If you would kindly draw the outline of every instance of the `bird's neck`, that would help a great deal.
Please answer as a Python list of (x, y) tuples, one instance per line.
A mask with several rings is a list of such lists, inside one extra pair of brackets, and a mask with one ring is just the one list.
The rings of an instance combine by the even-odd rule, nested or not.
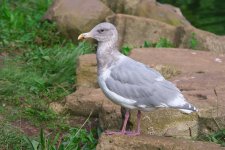
[(110, 42), (98, 42), (97, 55), (98, 71), (100, 71), (105, 68), (107, 68), (111, 64), (118, 58), (116, 58), (120, 52), (119, 53), (118, 48), (116, 42), (108, 41)]

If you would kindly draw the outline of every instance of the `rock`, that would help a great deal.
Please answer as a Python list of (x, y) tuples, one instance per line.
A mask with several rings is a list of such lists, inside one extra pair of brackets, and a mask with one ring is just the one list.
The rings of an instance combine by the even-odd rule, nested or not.
[(59, 114), (64, 112), (65, 111), (65, 107), (63, 106), (64, 105), (58, 102), (53, 102), (49, 104), (49, 108), (55, 112), (55, 113)]
[(116, 27), (118, 31), (119, 35), (119, 45), (120, 47), (125, 44), (135, 47), (139, 47), (143, 45), (145, 41), (150, 41), (154, 43), (160, 40), (161, 36), (168, 39), (175, 44), (174, 38), (175, 40), (176, 38), (176, 27), (173, 26), (156, 20), (144, 18), (145, 17), (137, 17), (129, 15), (117, 14), (106, 18), (107, 21), (112, 23), (117, 26)]
[[(87, 32), (97, 24), (106, 20), (107, 21), (115, 24), (119, 32), (119, 46), (126, 44), (136, 48), (142, 46), (145, 41), (157, 42), (161, 38), (167, 38), (173, 43), (175, 47), (196, 49), (220, 52), (225, 53), (225, 46), (224, 37), (215, 35), (215, 34), (194, 28), (185, 18), (182, 14), (179, 8), (166, 4), (161, 4), (153, 0), (118, 0), (100, 0), (55, 0), (52, 5), (48, 10), (43, 18), (45, 20), (55, 21), (60, 31), (65, 35), (77, 42), (77, 35), (83, 32)], [(193, 39), (195, 40), (196, 44), (193, 44)], [(115, 16), (114, 12), (118, 13)]]
[(179, 8), (173, 6), (168, 4), (161, 4), (157, 2), (156, 1), (156, 0), (116, 0), (113, 1), (109, 0), (100, 0), (104, 3), (116, 13), (125, 14), (136, 16), (138, 16), (152, 19), (160, 21), (174, 26), (189, 25), (191, 24), (185, 19), (185, 18), (182, 14)]
[[(203, 50), (214, 51), (220, 53), (225, 53), (225, 44), (223, 36), (218, 36), (212, 33), (197, 29), (191, 26), (176, 27), (159, 21), (142, 17), (137, 17), (129, 15), (120, 14), (116, 14), (106, 18), (107, 21), (115, 24), (118, 30), (119, 34), (119, 46), (125, 45), (129, 45), (133, 47), (139, 47), (143, 45), (145, 41), (149, 41), (153, 43), (158, 42), (161, 37), (165, 38), (172, 42), (175, 47), (185, 48), (189, 48)], [(197, 45), (191, 44), (191, 40), (195, 40), (196, 44)]]
[(73, 93), (66, 97), (66, 106), (71, 113), (76, 115), (85, 116), (87, 117), (92, 111), (92, 116), (94, 117), (98, 117), (98, 114), (101, 107), (102, 107), (103, 101), (106, 101), (107, 99), (103, 94), (101, 90), (102, 89), (98, 89), (79, 87), (76, 92)]
[[(213, 51), (219, 53), (224, 53), (225, 51), (225, 41), (223, 36), (218, 36), (212, 33), (197, 29), (193, 27), (186, 27), (182, 29), (184, 30), (180, 29), (183, 27), (179, 28), (181, 32), (181, 37), (180, 35), (181, 42), (179, 46), (181, 48), (192, 48), (191, 40), (196, 39), (197, 43), (194, 49), (204, 50)], [(178, 34), (178, 29), (177, 32)], [(183, 33), (183, 38), (182, 36)]]
[(98, 0), (55, 0), (52, 5), (48, 10), (42, 20), (47, 20), (54, 21), (56, 22), (58, 27), (61, 32), (70, 38), (74, 39), (76, 42), (78, 34), (82, 32), (86, 32), (93, 28), (95, 25), (105, 20), (106, 17), (113, 14), (113, 13), (108, 7)]
[[(141, 133), (143, 134), (156, 135), (160, 135), (177, 137), (190, 138), (197, 137), (198, 133), (198, 115), (195, 113), (189, 114), (185, 114), (179, 111), (180, 110), (166, 109), (157, 109), (157, 110), (149, 112), (142, 112), (141, 125)], [(133, 125), (134, 125), (133, 130), (137, 129), (136, 128), (136, 117), (137, 111), (133, 110), (131, 112), (131, 116), (132, 116), (130, 120)]]
[(97, 63), (95, 54), (86, 54), (88, 55), (83, 55), (79, 57), (78, 62), (76, 73), (77, 75), (76, 74), (77, 83), (76, 81), (77, 87), (91, 87), (95, 88), (99, 87), (97, 81)]
[(181, 139), (171, 138), (171, 137), (151, 136), (147, 135), (133, 136), (115, 135), (109, 136), (102, 134), (99, 140), (99, 142), (96, 149), (99, 150), (150, 150), (199, 150), (224, 150), (225, 148), (217, 144), (204, 142), (196, 141), (192, 141)]
[(99, 113), (99, 115), (100, 127), (104, 130), (120, 130), (121, 126), (123, 122), (121, 111), (121, 107), (120, 106), (115, 104), (109, 100), (105, 100), (107, 101), (104, 101), (101, 109)]
[(106, 98), (100, 88), (96, 89), (92, 88), (79, 87), (77, 91), (66, 97), (66, 102), (65, 107), (73, 114), (77, 116), (81, 116), (88, 117), (91, 112), (92, 112), (92, 117), (97, 117), (99, 118), (100, 126), (102, 129), (120, 129), (120, 127), (122, 123), (122, 118), (120, 108), (121, 110), (120, 106), (113, 103), (108, 99)]

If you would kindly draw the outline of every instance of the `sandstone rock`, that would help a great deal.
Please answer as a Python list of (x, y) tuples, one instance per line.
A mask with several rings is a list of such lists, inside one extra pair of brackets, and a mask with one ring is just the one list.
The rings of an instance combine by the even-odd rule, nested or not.
[(77, 75), (76, 74), (77, 83), (76, 81), (77, 87), (91, 87), (96, 88), (98, 87), (97, 78), (97, 65), (96, 58), (95, 54), (86, 54), (88, 55), (83, 55), (79, 57), (78, 62), (76, 73)]
[(76, 92), (66, 97), (66, 105), (65, 107), (73, 114), (77, 116), (79, 116), (78, 115), (87, 117), (92, 111), (92, 117), (98, 117), (99, 119), (100, 127), (103, 129), (115, 129), (119, 130), (122, 123), (122, 118), (120, 108), (121, 110), (120, 106), (113, 103), (104, 96), (103, 92), (99, 89), (80, 87)]
[(176, 27), (167, 24), (156, 20), (144, 18), (145, 17), (137, 17), (129, 15), (117, 14), (106, 18), (107, 21), (112, 23), (117, 26), (116, 27), (118, 31), (119, 35), (119, 46), (121, 46), (124, 44), (130, 45), (135, 47), (139, 47), (142, 46), (145, 41), (150, 41), (154, 43), (158, 41), (162, 37), (169, 39), (170, 41), (175, 43), (174, 39), (176, 38)]
[(77, 91), (66, 97), (66, 106), (71, 112), (72, 113), (76, 115), (87, 116), (92, 112), (92, 117), (98, 117), (98, 114), (101, 107), (103, 103), (103, 101), (106, 101), (107, 99), (103, 94), (101, 90), (101, 89), (86, 88), (82, 87), (78, 89), (77, 90)]
[(113, 13), (108, 7), (98, 0), (55, 0), (52, 5), (46, 13), (44, 17), (43, 16), (43, 20), (49, 20), (54, 21), (56, 22), (59, 29), (59, 30), (67, 36), (75, 40), (77, 40), (77, 35), (82, 32), (86, 32), (93, 28), (95, 25), (105, 20), (105, 16), (106, 17), (113, 14)]
[(219, 53), (225, 53), (225, 41), (223, 37), (224, 36), (218, 36), (212, 33), (197, 29), (193, 27), (185, 27), (181, 33), (183, 33), (183, 38), (181, 34), (180, 38), (182, 42), (180, 43), (179, 47), (184, 48), (191, 48), (191, 45), (190, 40), (194, 38), (196, 39), (197, 43), (195, 49), (203, 50), (207, 50), (212, 51)]
[(120, 106), (113, 103), (109, 100), (105, 100), (103, 103), (102, 107), (99, 113), (99, 115), (100, 127), (104, 130), (120, 130), (120, 128), (123, 122), (122, 117), (121, 111), (121, 107)]
[[(177, 137), (190, 138), (197, 137), (198, 133), (198, 115), (195, 113), (189, 114), (185, 114), (177, 110), (169, 109), (157, 109), (157, 110), (150, 112), (144, 112), (142, 113), (141, 124), (141, 133), (143, 134), (156, 135), (160, 135)], [(133, 130), (137, 129), (136, 128), (136, 117), (137, 111), (132, 110), (131, 112), (131, 116), (132, 116), (130, 120), (133, 125), (134, 125)]]
[(167, 137), (152, 136), (146, 135), (134, 136), (132, 137), (128, 136), (116, 135), (108, 136), (104, 134), (102, 134), (101, 138), (100, 136), (99, 142), (96, 149), (99, 150), (160, 150), (210, 150), (224, 150), (225, 148), (224, 147), (220, 147), (220, 145), (211, 143), (196, 141), (192, 141)]
[[(106, 18), (107, 21), (115, 24), (118, 30), (119, 34), (119, 46), (126, 44), (134, 47), (138, 47), (142, 46), (145, 41), (150, 41), (154, 43), (159, 41), (159, 39), (163, 37), (168, 39), (172, 42), (175, 47), (186, 48), (196, 48), (194, 49), (213, 51), (220, 53), (225, 53), (225, 44), (223, 36), (218, 36), (212, 33), (197, 29), (191, 26), (179, 27), (174, 26), (155, 20), (141, 17), (137, 17), (129, 15), (120, 14), (116, 14)], [(190, 43), (194, 38), (198, 45), (194, 46)]]
[(185, 25), (190, 25), (190, 24), (185, 18), (182, 14), (179, 8), (175, 7), (171, 5), (165, 4), (161, 4), (157, 2), (156, 1), (156, 0), (115, 0), (100, 0), (104, 3), (116, 13), (125, 14), (149, 18), (163, 22), (169, 24), (176, 26)]

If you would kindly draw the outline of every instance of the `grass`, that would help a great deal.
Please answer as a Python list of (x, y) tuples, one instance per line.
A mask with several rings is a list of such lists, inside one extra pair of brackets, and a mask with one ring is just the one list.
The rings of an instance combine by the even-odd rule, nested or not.
[[(57, 31), (56, 24), (45, 22), (39, 22), (52, 1), (50, 0), (23, 0), (19, 1), (7, 0), (2, 0), (0, 3), (0, 52), (1, 56), (0, 58), (3, 62), (0, 73), (0, 116), (4, 118), (5, 123), (0, 124), (1, 136), (0, 135), (1, 149), (25, 149), (29, 145), (24, 138), (24, 134), (13, 125), (12, 122), (23, 119), (28, 120), (32, 125), (53, 131), (59, 131), (66, 132), (71, 129), (75, 130), (77, 128), (72, 128), (66, 123), (67, 115), (58, 115), (48, 108), (50, 102), (56, 101), (60, 101), (67, 95), (74, 91), (75, 77), (76, 58), (80, 55), (93, 52), (94, 48), (89, 44), (84, 42), (74, 45), (71, 40), (66, 39)], [(82, 136), (87, 138), (92, 135), (92, 131), (88, 132), (84, 129), (82, 129)], [(78, 144), (78, 148), (83, 147)]]
[(27, 137), (24, 138), (28, 145), (31, 150), (70, 150), (87, 149), (87, 150), (91, 149), (95, 149), (97, 142), (96, 138), (101, 134), (100, 130), (94, 131), (95, 132), (92, 131), (88, 132), (87, 130), (83, 129), (82, 129), (89, 119), (92, 113), (91, 112), (89, 116), (86, 120), (83, 125), (79, 128), (71, 128), (68, 133), (63, 135), (59, 132), (55, 135), (51, 137), (45, 135), (42, 128), (40, 132), (39, 140), (33, 140)]
[(188, 48), (192, 49), (196, 49), (196, 48), (198, 45), (198, 41), (196, 37), (196, 33), (195, 35), (194, 31), (191, 35), (190, 39), (188, 41)]
[(27, 147), (26, 143), (23, 139), (23, 135), (18, 129), (14, 127), (10, 124), (7, 121), (6, 123), (2, 122), (0, 124), (0, 149), (3, 149), (10, 150), (14, 148), (20, 149), (22, 148), (26, 149)]
[(225, 129), (221, 129), (213, 133), (209, 134), (202, 135), (197, 138), (197, 140), (212, 142), (219, 144), (224, 147), (225, 147)]

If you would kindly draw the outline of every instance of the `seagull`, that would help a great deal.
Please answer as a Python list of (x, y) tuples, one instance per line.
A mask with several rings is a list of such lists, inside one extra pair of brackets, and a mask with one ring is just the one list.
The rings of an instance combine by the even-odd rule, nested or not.
[[(169, 108), (178, 109), (186, 113), (196, 112), (198, 109), (191, 104), (186, 101), (186, 100), (179, 89), (172, 83), (164, 78), (160, 73), (144, 64), (134, 60), (122, 54), (119, 50), (117, 45), (118, 39), (118, 33), (116, 28), (113, 24), (106, 22), (97, 25), (89, 32), (80, 34), (78, 37), (78, 40), (89, 38), (95, 39), (98, 43), (96, 56), (97, 62), (98, 83), (104, 94), (113, 102), (126, 108), (125, 118), (123, 124), (121, 131), (118, 132), (114, 131), (106, 131), (106, 135), (118, 134), (135, 135), (140, 135), (140, 127), (141, 111), (151, 111), (157, 108)], [(126, 131), (126, 127), (129, 116), (129, 111), (132, 109), (138, 109), (137, 118), (137, 129), (134, 131)]]

